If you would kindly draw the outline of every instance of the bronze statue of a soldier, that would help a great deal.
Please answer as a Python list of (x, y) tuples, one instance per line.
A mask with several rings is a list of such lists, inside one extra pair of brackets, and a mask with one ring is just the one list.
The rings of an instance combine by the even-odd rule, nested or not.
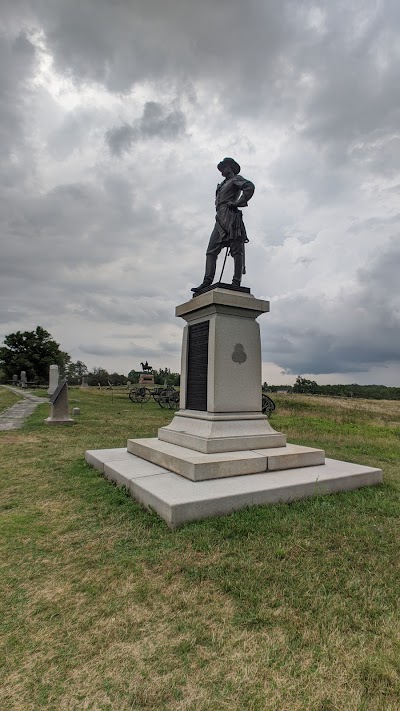
[(238, 287), (241, 283), (242, 275), (245, 271), (244, 252), (244, 244), (248, 241), (241, 211), (238, 208), (247, 206), (249, 201), (253, 195), (255, 188), (254, 184), (240, 175), (240, 165), (232, 158), (226, 157), (217, 166), (224, 179), (217, 187), (215, 200), (216, 210), (216, 222), (210, 238), (206, 254), (206, 263), (204, 279), (201, 285), (192, 289), (195, 294), (213, 283), (215, 274), (218, 255), (224, 247), (227, 247), (234, 260), (234, 272), (232, 285)]

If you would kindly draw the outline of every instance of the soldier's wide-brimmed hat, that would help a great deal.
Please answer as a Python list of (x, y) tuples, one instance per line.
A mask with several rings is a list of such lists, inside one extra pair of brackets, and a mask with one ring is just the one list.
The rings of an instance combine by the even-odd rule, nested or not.
[(235, 175), (239, 174), (241, 169), (240, 165), (232, 158), (230, 157), (225, 157), (218, 165), (217, 167), (219, 171), (223, 171), (222, 170), (224, 166), (229, 165), (232, 169)]

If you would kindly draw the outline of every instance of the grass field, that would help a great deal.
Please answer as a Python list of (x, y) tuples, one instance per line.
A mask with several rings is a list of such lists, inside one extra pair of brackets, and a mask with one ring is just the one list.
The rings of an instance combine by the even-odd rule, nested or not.
[(12, 391), (5, 388), (0, 387), (0, 414), (10, 407), (15, 404), (22, 399), (22, 396), (16, 395)]
[[(230, 711), (336, 711), (398, 711), (400, 707), (399, 525), (400, 521), (400, 402), (338, 400), (303, 396), (276, 396), (277, 410), (270, 423), (292, 442), (325, 448), (328, 455), (384, 468), (385, 485), (291, 504), (252, 508), (224, 518), (189, 524), (174, 532), (83, 462), (86, 448), (125, 447), (127, 437), (153, 436), (172, 416), (153, 403), (133, 406), (125, 392), (71, 389), (69, 403), (82, 409), (74, 427), (48, 427), (42, 423), (50, 407), (41, 404), (22, 430), (0, 433), (1, 590), (0, 641), (1, 709), (125, 710)], [(4, 402), (4, 391), (0, 387), (0, 408)]]

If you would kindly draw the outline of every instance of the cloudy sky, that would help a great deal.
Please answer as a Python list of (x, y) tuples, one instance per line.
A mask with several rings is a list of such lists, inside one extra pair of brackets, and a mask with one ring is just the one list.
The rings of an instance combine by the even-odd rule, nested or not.
[[(0, 238), (0, 340), (10, 332), (44, 326), (75, 360), (125, 374), (146, 358), (153, 366), (178, 370), (183, 322), (174, 317), (175, 306), (191, 298), (190, 288), (203, 280), (205, 250), (214, 221), (214, 189), (220, 177), (215, 165), (226, 155), (232, 155), (242, 166), (241, 174), (255, 182), (256, 192), (244, 215), (250, 241), (247, 251), (247, 274), (243, 281), (256, 297), (271, 300), (271, 313), (261, 318), (265, 381), (290, 384), (298, 373), (323, 383), (346, 382), (400, 384), (400, 2), (394, 0), (83, 0), (2, 0), (0, 39)], [(233, 275), (231, 259), (226, 277)]]

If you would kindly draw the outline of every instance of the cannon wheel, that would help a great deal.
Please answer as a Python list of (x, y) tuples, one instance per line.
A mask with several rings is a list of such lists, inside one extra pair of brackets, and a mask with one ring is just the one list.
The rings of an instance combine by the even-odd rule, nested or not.
[(161, 408), (163, 408), (168, 407), (168, 403), (169, 391), (166, 387), (160, 393), (158, 397), (158, 403)]
[(179, 404), (179, 393), (175, 390), (173, 386), (162, 389), (158, 397), (158, 403), (161, 408), (176, 409)]
[(156, 387), (158, 388), (155, 388), (151, 391), (151, 395), (153, 398), (155, 402), (159, 403), (159, 401), (160, 397), (164, 390), (164, 388)]
[(262, 411), (268, 418), (275, 409), (275, 404), (272, 399), (267, 396), (267, 395), (263, 393), (262, 396)]
[(167, 407), (170, 409), (177, 409), (179, 408), (180, 398), (179, 393), (175, 390), (173, 390), (168, 392), (167, 399)]
[(139, 403), (143, 404), (149, 401), (151, 394), (149, 389), (144, 387), (136, 388), (132, 389), (129, 393), (129, 397), (133, 403)]

